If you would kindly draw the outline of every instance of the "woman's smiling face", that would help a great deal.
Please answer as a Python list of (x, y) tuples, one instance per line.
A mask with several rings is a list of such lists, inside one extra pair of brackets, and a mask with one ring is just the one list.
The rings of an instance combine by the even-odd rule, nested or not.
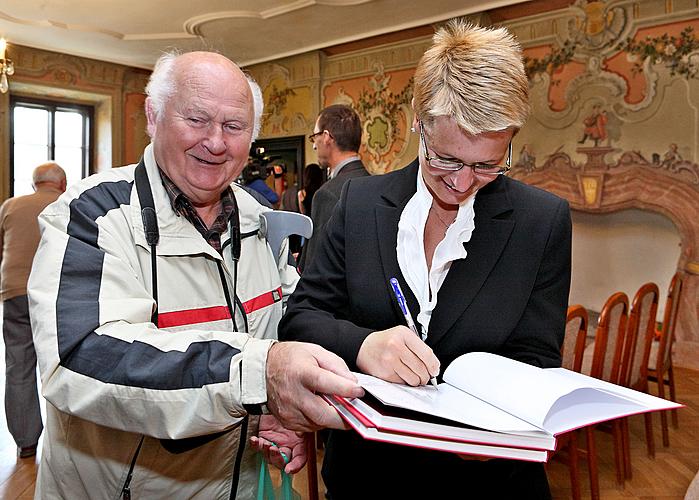
[(497, 174), (488, 174), (476, 173), (469, 165), (479, 163), (504, 164), (510, 142), (514, 134), (512, 129), (472, 135), (462, 131), (451, 117), (441, 116), (433, 119), (428, 125), (417, 123), (417, 127), (423, 126), (427, 155), (445, 160), (458, 161), (466, 165), (458, 171), (447, 171), (432, 167), (425, 159), (424, 145), (420, 144), (420, 162), (424, 181), (436, 202), (445, 207), (458, 205), (469, 198), (478, 190), (497, 178)]

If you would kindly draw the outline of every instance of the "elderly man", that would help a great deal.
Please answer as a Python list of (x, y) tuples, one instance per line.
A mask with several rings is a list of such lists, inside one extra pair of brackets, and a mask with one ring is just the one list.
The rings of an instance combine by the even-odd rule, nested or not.
[(66, 189), (66, 175), (62, 168), (53, 161), (35, 167), (32, 176), (33, 194), (7, 199), (0, 209), (0, 297), (3, 302), (3, 337), (5, 345), (6, 374), (5, 387), (5, 410), (8, 428), (17, 445), (19, 458), (33, 457), (36, 453), (37, 443), (43, 428), (36, 379), (36, 353), (34, 348), (28, 308), (27, 283), (32, 263), (39, 241), (38, 215), (48, 205), (57, 199)]
[[(315, 392), (336, 392), (349, 396), (363, 393), (341, 360), (316, 345), (274, 342), (285, 299), (299, 277), (283, 258), (278, 265), (259, 229), (259, 215), (266, 210), (233, 182), (247, 162), (249, 148), (258, 131), (262, 107), (261, 90), (232, 62), (219, 54), (196, 52), (181, 55), (167, 54), (158, 61), (147, 87), (146, 111), (151, 142), (139, 164), (94, 175), (74, 187), (40, 216), (42, 240), (29, 284), (30, 308), (49, 418), (36, 491), (36, 498), (253, 498), (255, 491), (254, 453), (259, 449), (269, 450), (268, 436), (284, 452), (291, 460), (285, 470), (296, 472), (305, 462), (302, 439), (277, 422), (297, 432), (343, 424)], [(256, 416), (268, 407), (273, 415)]]

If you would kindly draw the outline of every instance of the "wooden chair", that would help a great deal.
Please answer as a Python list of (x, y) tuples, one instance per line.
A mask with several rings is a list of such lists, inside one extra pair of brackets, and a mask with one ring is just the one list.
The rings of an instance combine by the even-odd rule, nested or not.
[[(659, 397), (665, 398), (665, 385), (669, 385), (669, 395), (671, 400), (676, 401), (672, 356), (672, 346), (674, 342), (675, 329), (683, 281), (682, 274), (677, 272), (673, 277), (669, 286), (662, 325), (659, 339), (652, 343), (648, 368), (648, 380), (657, 383)], [(669, 447), (669, 436), (666, 410), (660, 412), (662, 432), (663, 446)], [(676, 410), (672, 410), (673, 427), (678, 428), (677, 414)]]
[[(616, 292), (609, 297), (605, 303), (599, 317), (594, 342), (587, 346), (583, 358), (583, 373), (613, 383), (620, 384), (622, 375), (625, 371), (622, 366), (625, 343), (628, 312), (628, 296), (622, 292)], [(626, 475), (624, 460), (624, 444), (622, 424), (620, 418), (610, 422), (613, 441), (617, 483), (623, 487)], [(590, 434), (593, 428), (604, 430), (606, 428), (599, 426), (588, 427)]]
[[(578, 447), (578, 431), (571, 431), (558, 437), (558, 445), (560, 449), (565, 448), (568, 453), (568, 464), (570, 471), (572, 496), (573, 500), (579, 500), (581, 496), (579, 465), (579, 454), (582, 453), (587, 459), (591, 496), (595, 500), (599, 498), (599, 484), (596, 457), (594, 435), (590, 428), (588, 428), (587, 439), (587, 447), (583, 450)], [(565, 337), (561, 350), (562, 358), (562, 367), (574, 371), (580, 372), (581, 370), (587, 332), (588, 318), (587, 310), (582, 305), (573, 305), (568, 307), (567, 313)]]
[[(620, 384), (636, 390), (648, 393), (648, 364), (651, 346), (655, 335), (656, 318), (659, 296), (658, 286), (654, 283), (646, 283), (640, 287), (636, 293), (632, 302), (627, 328), (623, 367)], [(625, 417), (622, 421), (622, 434), (624, 441), (624, 460), (627, 479), (631, 479), (631, 466), (628, 421)], [(654, 457), (655, 452), (652, 422), (652, 417), (650, 413), (644, 413), (647, 451), (649, 457)]]
[(586, 309), (581, 305), (573, 305), (568, 307), (567, 311), (566, 328), (564, 340), (561, 351), (562, 357), (562, 367), (572, 371), (581, 372), (587, 332), (588, 320), (588, 314)]

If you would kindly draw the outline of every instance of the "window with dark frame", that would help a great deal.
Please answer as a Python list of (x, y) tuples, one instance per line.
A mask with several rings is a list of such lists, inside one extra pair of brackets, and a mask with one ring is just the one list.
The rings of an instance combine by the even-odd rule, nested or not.
[(11, 97), (10, 131), (11, 137), (10, 160), (10, 197), (33, 193), (31, 178), (33, 169), (40, 164), (49, 161), (56, 161), (66, 172), (67, 184), (70, 185), (92, 173), (92, 131), (94, 111), (93, 106), (51, 101), (31, 98)]

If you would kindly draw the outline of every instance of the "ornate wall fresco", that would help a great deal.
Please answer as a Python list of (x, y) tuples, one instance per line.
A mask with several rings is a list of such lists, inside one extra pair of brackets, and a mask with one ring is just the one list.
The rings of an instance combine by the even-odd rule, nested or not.
[(413, 69), (396, 71), (387, 74), (382, 64), (377, 62), (374, 67), (375, 72), (371, 76), (344, 80), (338, 80), (325, 86), (323, 92), (323, 106), (337, 103), (350, 105), (358, 112), (363, 126), (363, 141), (360, 153), (370, 172), (374, 174), (384, 173), (404, 166), (410, 141), (409, 133), (412, 117), (410, 104), (412, 97), (412, 81)]
[(262, 138), (280, 137), (309, 134), (312, 130), (319, 107), (318, 99), (320, 82), (320, 56), (317, 52), (279, 60), (271, 63), (257, 65), (245, 68), (255, 79), (262, 89), (265, 105), (261, 134)]
[[(364, 129), (363, 142), (360, 154), (371, 173), (384, 173), (403, 166), (413, 159), (417, 151), (417, 141), (410, 134), (412, 86), (412, 76), (416, 63), (429, 43), (429, 37), (385, 45), (378, 48), (330, 56), (317, 52), (244, 68), (260, 83), (265, 101), (265, 114), (261, 138), (268, 138), (311, 134), (319, 110), (335, 102), (351, 105), (361, 117)], [(313, 161), (315, 154), (307, 142), (305, 154), (309, 161)]]
[(356, 110), (362, 120), (364, 132), (360, 155), (371, 174), (385, 173), (407, 165), (417, 154), (417, 137), (410, 132), (412, 113), (410, 105), (412, 97), (412, 78), (416, 64), (430, 43), (431, 36), (385, 45), (380, 47), (328, 57), (323, 68), (323, 83), (321, 95), (322, 106), (338, 103), (348, 104)]
[(650, 164), (675, 172), (699, 184), (699, 173), (691, 166), (699, 160), (696, 141), (699, 133), (699, 8), (670, 12), (660, 25), (656, 7), (667, 8), (670, 3), (664, 1), (634, 2), (589, 2), (578, 0), (572, 7), (530, 20), (524, 19), (508, 24), (525, 48), (525, 62), (531, 81), (532, 117), (517, 138), (518, 148), (517, 163), (526, 170), (533, 170), (551, 154), (565, 152), (576, 162), (586, 161), (585, 152), (576, 149), (588, 147), (608, 147), (610, 156), (617, 160), (623, 151), (632, 151)]
[(630, 208), (638, 208), (663, 214), (677, 226), (681, 240), (681, 254), (676, 268), (686, 274), (678, 324), (675, 360), (685, 366), (697, 366), (699, 350), (699, 204), (699, 9), (696, 2), (655, 0), (639, 1), (578, 1), (568, 8), (506, 23), (525, 48), (525, 63), (530, 79), (532, 114), (529, 121), (516, 138), (513, 176), (568, 198), (574, 209), (595, 213), (604, 213)]

